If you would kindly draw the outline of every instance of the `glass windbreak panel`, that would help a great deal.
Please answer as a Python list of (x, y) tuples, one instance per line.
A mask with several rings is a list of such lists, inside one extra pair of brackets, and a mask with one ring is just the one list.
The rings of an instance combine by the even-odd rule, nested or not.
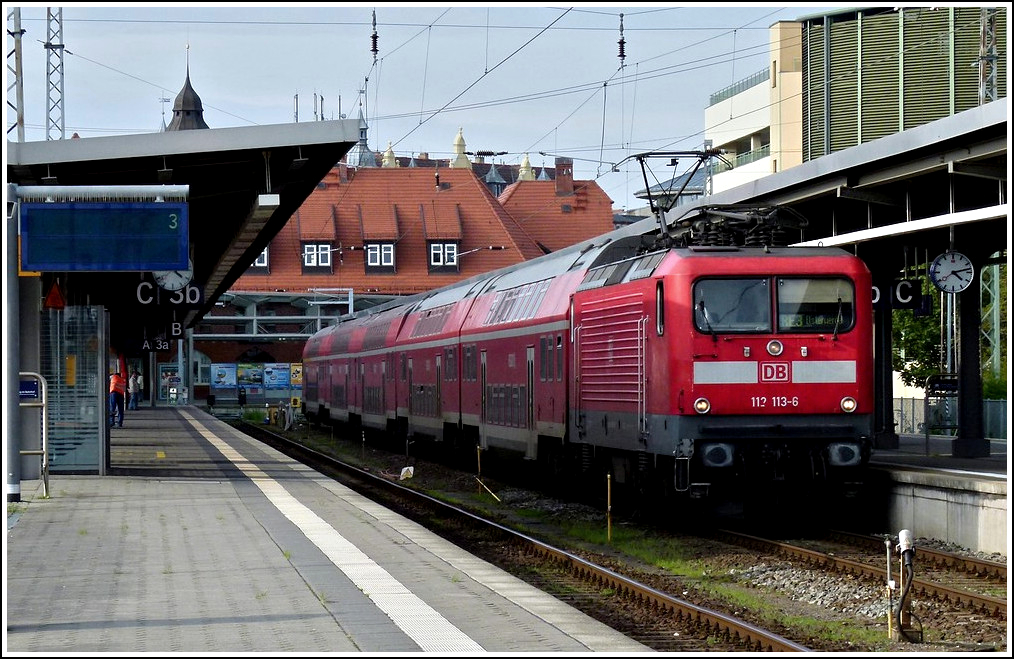
[(702, 333), (729, 333), (770, 332), (772, 328), (769, 279), (765, 278), (746, 278), (742, 279), (707, 279), (698, 281), (694, 287), (694, 316), (696, 328)]
[(843, 278), (779, 278), (777, 282), (777, 310), (779, 331), (800, 332), (830, 332), (837, 333), (850, 330), (855, 325), (855, 300), (853, 284), (848, 280)]
[[(48, 447), (49, 470), (53, 473), (103, 473), (107, 454), (105, 432), (107, 416), (108, 368), (105, 349), (95, 338), (105, 336), (107, 317), (102, 307), (68, 305), (62, 309), (47, 309), (40, 312), (40, 373), (47, 381), (46, 414), (49, 428)], [(21, 411), (22, 418), (39, 424), (39, 410)], [(39, 444), (24, 448), (41, 448), (41, 433)]]

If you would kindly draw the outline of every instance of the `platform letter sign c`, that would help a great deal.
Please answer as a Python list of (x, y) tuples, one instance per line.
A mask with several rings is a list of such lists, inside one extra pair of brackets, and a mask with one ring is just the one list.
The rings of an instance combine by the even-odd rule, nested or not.
[(160, 291), (152, 282), (142, 281), (137, 285), (136, 294), (138, 302), (143, 305), (157, 305), (167, 302), (173, 305), (183, 305), (192, 306), (199, 305), (203, 300), (202, 289), (193, 285), (189, 285), (178, 291)]

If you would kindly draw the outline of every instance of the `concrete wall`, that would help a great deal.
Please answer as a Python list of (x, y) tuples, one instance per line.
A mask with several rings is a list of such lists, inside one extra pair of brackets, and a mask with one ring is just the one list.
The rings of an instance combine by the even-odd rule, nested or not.
[(889, 489), (891, 495), (888, 516), (889, 528), (893, 533), (906, 528), (916, 537), (928, 537), (944, 540), (978, 551), (1008, 554), (1008, 509), (1006, 480), (989, 481), (949, 475), (901, 471), (892, 473)]

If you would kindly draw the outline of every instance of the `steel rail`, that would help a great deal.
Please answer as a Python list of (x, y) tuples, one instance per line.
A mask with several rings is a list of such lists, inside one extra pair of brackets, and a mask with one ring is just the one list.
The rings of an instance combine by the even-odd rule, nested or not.
[[(805, 561), (810, 564), (854, 575), (876, 579), (886, 583), (887, 577), (886, 569), (847, 559), (836, 557), (822, 552), (801, 547), (788, 543), (776, 541), (727, 530), (720, 530), (715, 533), (716, 538), (738, 545), (744, 546), (775, 554), (782, 554)], [(1007, 609), (1006, 599), (979, 594), (914, 577), (911, 582), (912, 593), (937, 600), (980, 611), (995, 617), (1006, 617)]]
[(675, 614), (678, 623), (705, 627), (709, 633), (722, 636), (753, 651), (788, 652), (809, 652), (811, 649), (744, 621), (694, 604), (659, 591), (570, 553), (412, 488), (404, 486), (389, 478), (364, 470), (277, 434), (263, 427), (243, 422), (244, 431), (248, 434), (277, 448), (297, 459), (327, 466), (361, 482), (365, 487), (383, 490), (438, 510), (446, 516), (467, 519), (473, 528), (479, 525), (490, 531), (498, 533), (525, 549), (565, 567), (587, 581), (612, 588), (625, 596)]

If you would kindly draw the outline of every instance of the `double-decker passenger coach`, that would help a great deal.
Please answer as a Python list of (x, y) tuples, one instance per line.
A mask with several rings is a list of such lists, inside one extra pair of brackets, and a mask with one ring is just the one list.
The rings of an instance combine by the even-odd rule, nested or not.
[(607, 476), (617, 485), (653, 498), (746, 496), (797, 485), (812, 493), (843, 493), (861, 483), (872, 446), (873, 396), (872, 277), (861, 260), (839, 248), (789, 248), (784, 237), (801, 224), (795, 217), (787, 231), (776, 209), (700, 209), (659, 235), (606, 236), (579, 246), (360, 313), (311, 337), (304, 352), (305, 412), (312, 419), (381, 430), (399, 439), (434, 442), (463, 459), (477, 450), (519, 459), (520, 466), (558, 485), (577, 478), (592, 483)]

